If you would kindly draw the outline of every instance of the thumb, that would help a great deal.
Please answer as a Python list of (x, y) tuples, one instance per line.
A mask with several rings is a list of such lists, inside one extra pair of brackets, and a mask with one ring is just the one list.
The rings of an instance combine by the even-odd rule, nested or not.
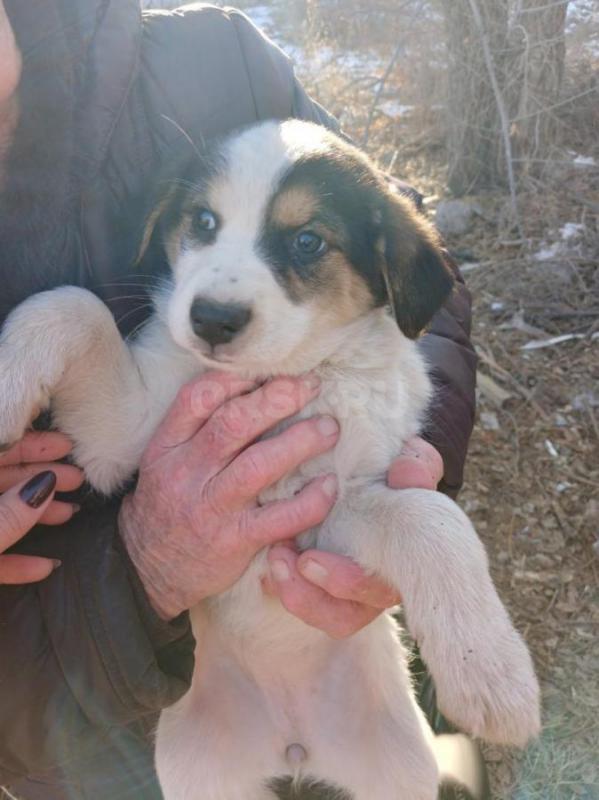
[(0, 554), (25, 535), (38, 521), (51, 501), (54, 494), (56, 483), (56, 475), (51, 469), (39, 473), (27, 481), (13, 487), (0, 496)]

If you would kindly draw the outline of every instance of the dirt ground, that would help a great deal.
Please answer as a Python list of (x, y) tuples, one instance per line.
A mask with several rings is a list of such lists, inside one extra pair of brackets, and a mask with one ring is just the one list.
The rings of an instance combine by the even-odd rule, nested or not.
[[(521, 756), (488, 747), (497, 798), (560, 800), (568, 798), (599, 798), (599, 558), (596, 543), (599, 530), (599, 342), (590, 340), (590, 331), (599, 330), (599, 276), (593, 262), (577, 258), (539, 263), (497, 247), (485, 234), (483, 222), (469, 237), (469, 246), (476, 250), (481, 266), (466, 275), (475, 300), (473, 338), (480, 355), (480, 390), (478, 419), (473, 436), (461, 504), (472, 518), (489, 551), (493, 573), (501, 593), (532, 650), (543, 688), (544, 730), (541, 740)], [(522, 350), (523, 345), (575, 330), (586, 338), (533, 350)]]
[[(519, 201), (524, 237), (506, 226), (507, 197), (500, 192), (469, 198), (476, 210), (472, 231), (447, 242), (461, 264), (474, 300), (473, 339), (480, 357), (477, 420), (472, 439), (461, 505), (469, 513), (487, 547), (494, 576), (502, 596), (532, 650), (543, 690), (543, 735), (524, 754), (486, 746), (496, 800), (597, 800), (599, 796), (599, 331), (599, 153), (596, 137), (576, 142), (583, 156), (567, 150), (557, 155), (540, 178), (521, 181)], [(446, 193), (440, 114), (434, 109), (421, 110), (398, 102), (405, 89), (390, 77), (377, 98), (389, 54), (372, 47), (349, 51), (329, 42), (316, 44), (281, 12), (281, 0), (259, 6), (249, 4), (248, 13), (290, 49), (304, 83), (315, 96), (342, 119), (345, 130), (385, 168), (409, 181), (424, 194), (431, 213)], [(554, 336), (575, 334), (570, 340), (551, 342)]]

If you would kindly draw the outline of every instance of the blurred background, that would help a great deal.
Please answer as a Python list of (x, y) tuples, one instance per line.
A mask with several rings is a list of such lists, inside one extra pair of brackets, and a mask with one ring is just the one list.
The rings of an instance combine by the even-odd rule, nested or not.
[[(259, 4), (238, 0), (237, 5), (293, 59), (298, 75), (310, 93), (337, 116), (346, 132), (384, 169), (417, 187), (458, 261), (474, 297), (473, 339), (480, 357), (478, 414), (461, 501), (489, 549), (494, 577), (521, 631), (531, 646), (544, 690), (544, 734), (524, 755), (486, 746), (495, 796), (503, 800), (599, 800), (599, 336), (599, 0), (273, 0)], [(181, 3), (154, 0), (145, 7), (175, 7)]]

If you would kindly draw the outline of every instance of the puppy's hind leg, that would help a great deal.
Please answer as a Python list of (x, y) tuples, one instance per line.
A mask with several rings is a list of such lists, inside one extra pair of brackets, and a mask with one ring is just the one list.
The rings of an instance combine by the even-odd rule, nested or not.
[(434, 680), (441, 710), (455, 723), (467, 732), (494, 742), (521, 746), (538, 734), (540, 726), (539, 689), (530, 655), (522, 639), (513, 626), (491, 580), (485, 550), (467, 517), (454, 502), (440, 493), (416, 489), (392, 491), (382, 486), (368, 486), (352, 492), (344, 502), (351, 516), (339, 519), (331, 526), (332, 532), (352, 530), (344, 551), (367, 569), (380, 575), (401, 593), (409, 630), (417, 642)]

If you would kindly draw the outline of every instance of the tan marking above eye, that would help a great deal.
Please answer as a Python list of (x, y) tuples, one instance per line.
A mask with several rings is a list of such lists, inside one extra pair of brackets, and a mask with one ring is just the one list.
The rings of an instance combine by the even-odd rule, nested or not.
[(271, 212), (271, 222), (277, 227), (290, 229), (302, 227), (314, 217), (319, 207), (319, 200), (316, 194), (308, 187), (293, 187), (282, 192), (275, 198)]

